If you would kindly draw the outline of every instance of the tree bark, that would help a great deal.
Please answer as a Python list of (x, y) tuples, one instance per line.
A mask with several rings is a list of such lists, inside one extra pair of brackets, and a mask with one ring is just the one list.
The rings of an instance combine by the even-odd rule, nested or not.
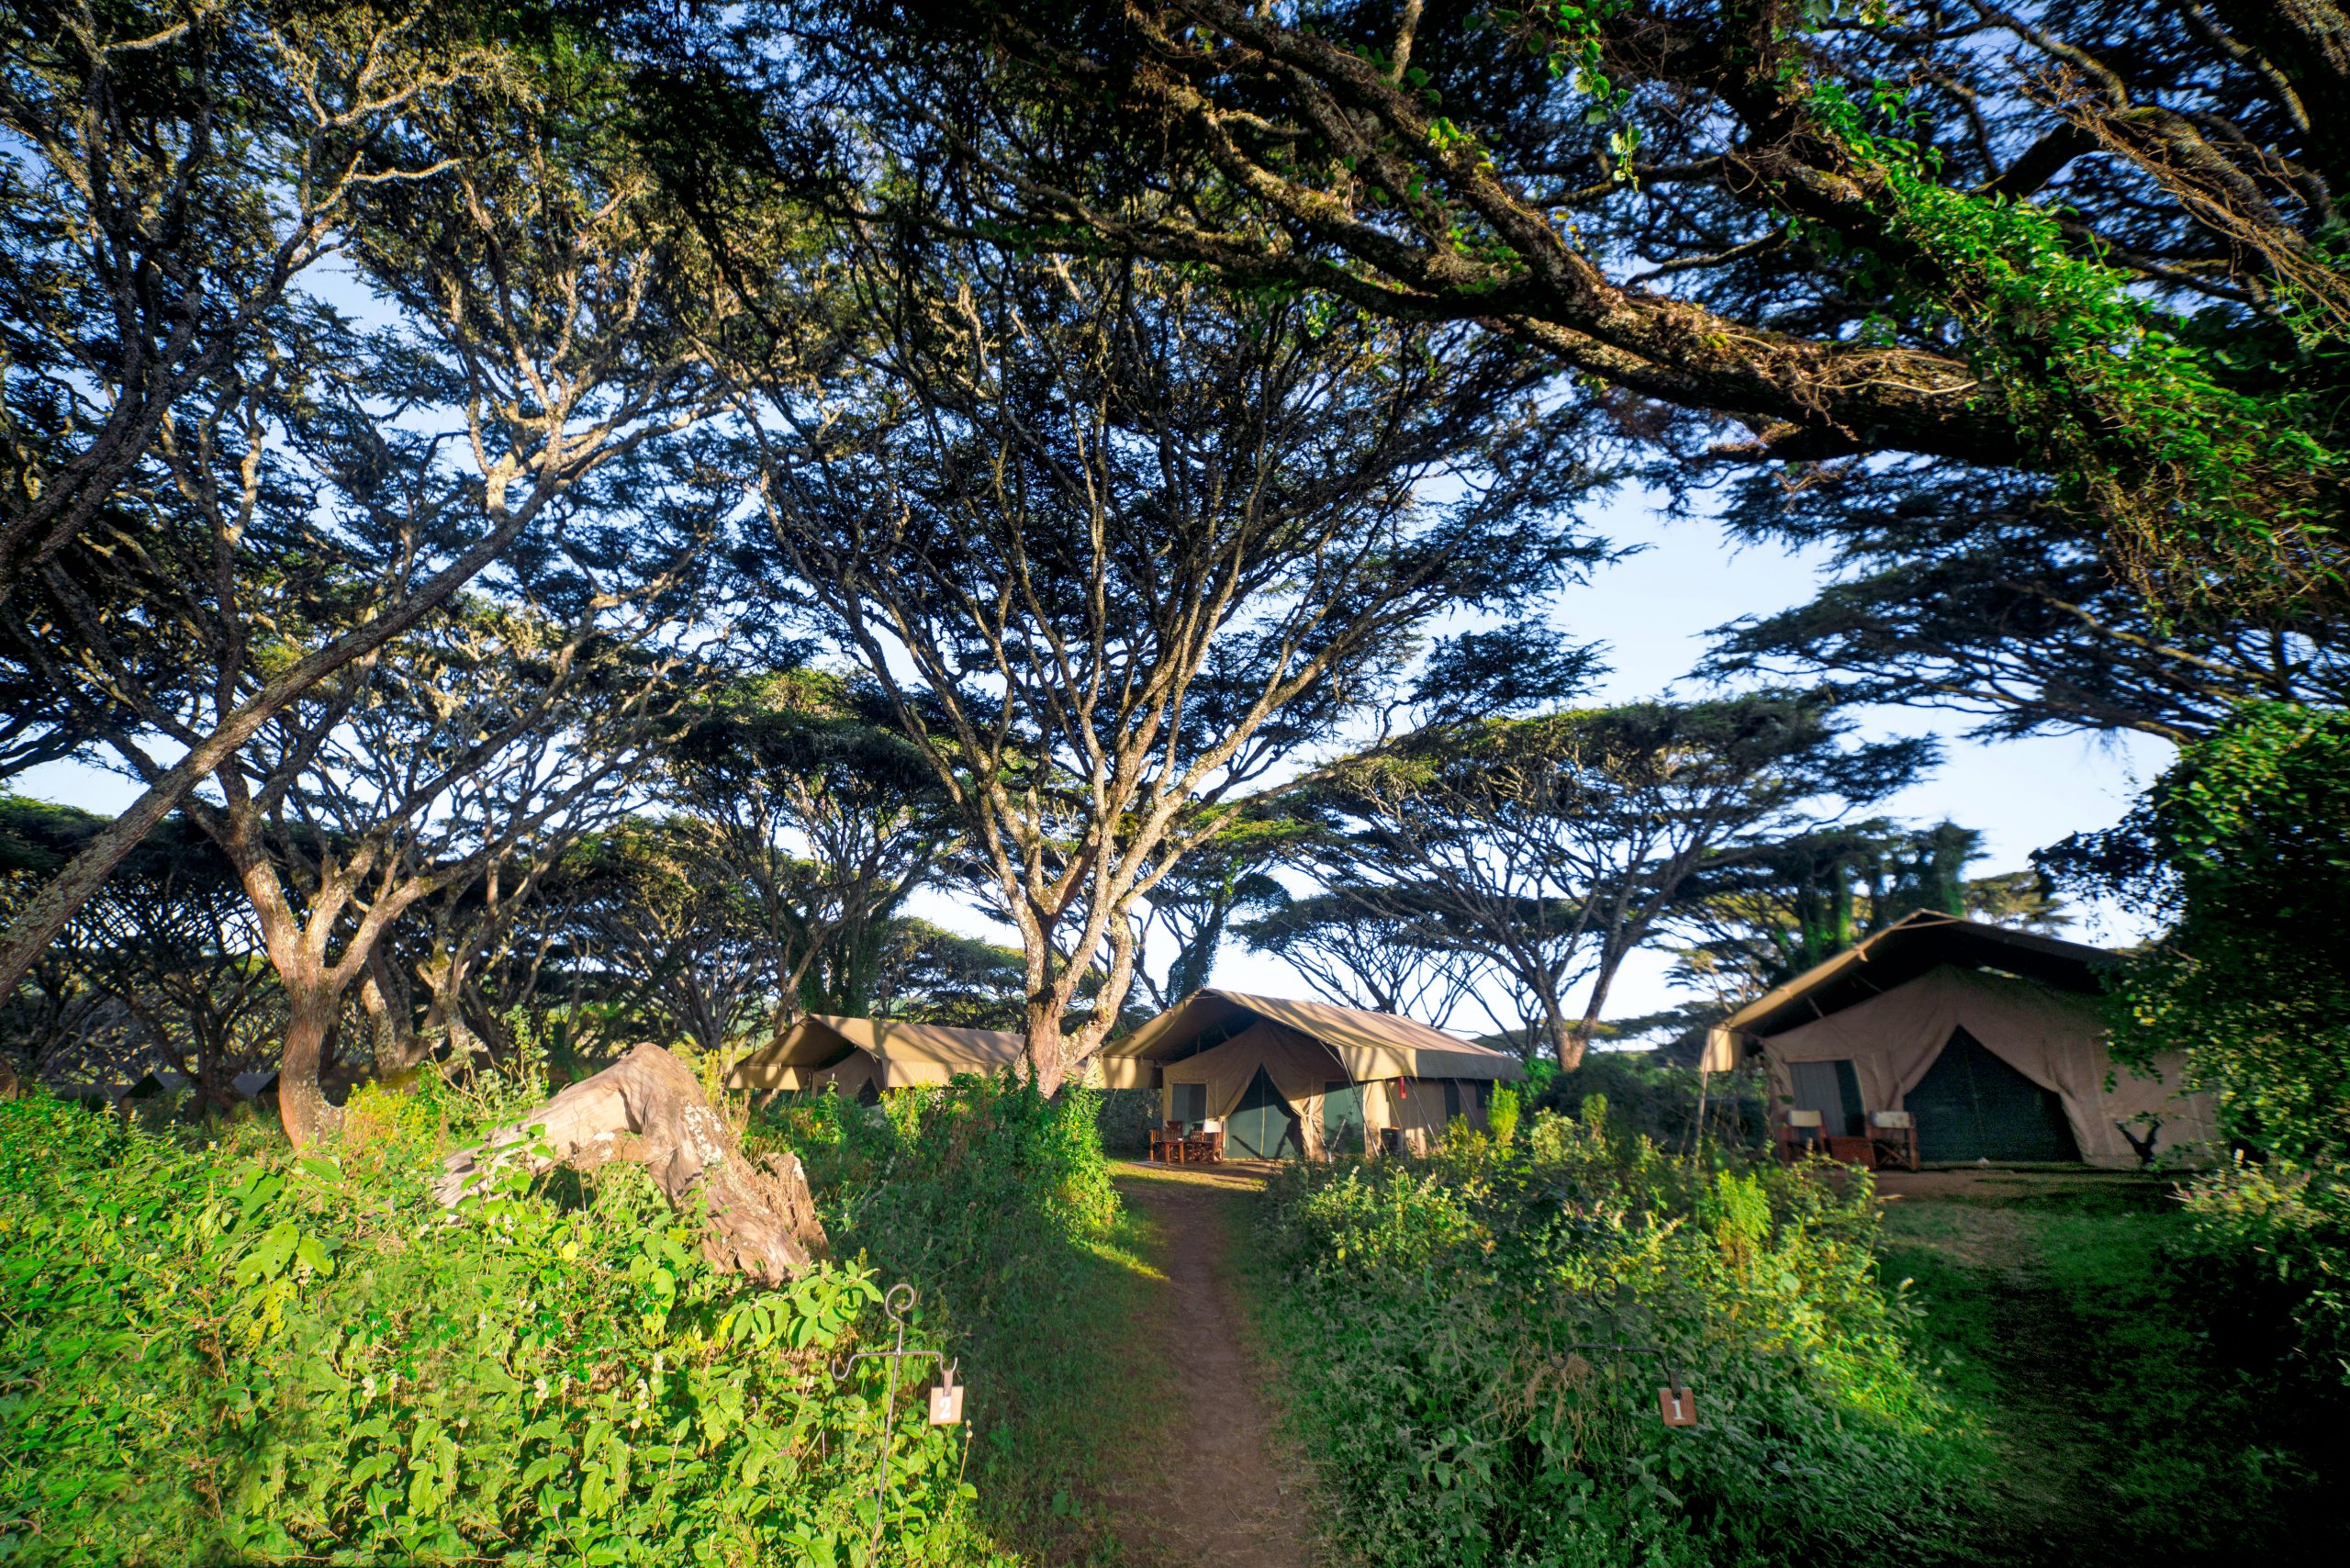
[[(566, 1088), (515, 1123), (496, 1131), (485, 1144), (449, 1158), (434, 1194), (447, 1207), (481, 1190), (496, 1170), (518, 1166), (537, 1174), (559, 1163), (588, 1170), (617, 1158), (643, 1165), (679, 1215), (699, 1219), (705, 1228), (704, 1256), (715, 1265), (773, 1286), (804, 1273), (829, 1247), (800, 1161), (789, 1154), (754, 1165), (684, 1062), (656, 1045), (639, 1045), (614, 1066)], [(543, 1146), (528, 1142), (533, 1130), (542, 1135)]]
[(390, 1081), (420, 1061), (424, 1053), (412, 1027), (406, 987), (398, 982), (384, 960), (381, 946), (371, 950), (360, 981), (359, 998), (369, 1020), (374, 1067), (377, 1079)]
[(281, 1118), (289, 1142), (298, 1154), (341, 1125), (341, 1112), (327, 1101), (320, 1081), (326, 1039), (341, 1011), (341, 994), (330, 994), (323, 986), (287, 984), (288, 1011), (278, 1084)]

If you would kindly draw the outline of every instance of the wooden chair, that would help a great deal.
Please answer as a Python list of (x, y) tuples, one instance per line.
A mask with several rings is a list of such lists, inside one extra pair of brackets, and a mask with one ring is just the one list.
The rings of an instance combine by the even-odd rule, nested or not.
[(1877, 1170), (1877, 1151), (1874, 1140), (1866, 1136), (1844, 1136), (1830, 1135), (1826, 1140), (1826, 1152), (1829, 1158), (1837, 1163), (1870, 1170)]
[(1202, 1123), (1200, 1132), (1184, 1140), (1187, 1155), (1195, 1155), (1203, 1163), (1220, 1163), (1225, 1158), (1225, 1136), (1222, 1122), (1212, 1119)]
[(1796, 1163), (1807, 1153), (1828, 1153), (1828, 1141), (1821, 1112), (1815, 1110), (1791, 1109), (1785, 1113), (1785, 1118), (1773, 1128), (1775, 1153), (1783, 1162)]
[(1869, 1134), (1874, 1158), (1872, 1167), (1878, 1170), (1896, 1165), (1915, 1172), (1920, 1168), (1914, 1119), (1908, 1112), (1870, 1112), (1868, 1118)]
[(1148, 1129), (1148, 1154), (1151, 1160), (1163, 1163), (1181, 1163), (1183, 1156), (1181, 1124), (1169, 1122), (1163, 1126), (1155, 1126)]

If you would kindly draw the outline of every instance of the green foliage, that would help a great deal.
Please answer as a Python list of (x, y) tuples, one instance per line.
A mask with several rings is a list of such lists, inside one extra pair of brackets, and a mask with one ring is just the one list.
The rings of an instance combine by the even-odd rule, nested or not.
[(2176, 918), (2169, 933), (2125, 965), (2108, 1010), (2116, 1058), (2142, 1065), (2169, 1052), (2184, 1053), (2191, 1085), (2215, 1094), (2227, 1133), (2258, 1158), (2199, 1178), (2189, 1188), (2189, 1206), (2207, 1222), (2207, 1237), (2299, 1296), (2311, 1353), (2350, 1374), (2350, 971), (2342, 962), (2350, 926), (2350, 714), (2266, 702), (2245, 705), (2214, 737), (2186, 749), (2130, 821), (2113, 833), (2072, 841), (2049, 857), (2066, 872), (2165, 903)]
[(151, 1137), (39, 1098), (0, 1107), (0, 1562), (449, 1562), (487, 1558), (593, 1563), (973, 1562), (988, 1554), (970, 1524), (959, 1436), (901, 1417), (890, 1446), (883, 1554), (867, 1555), (880, 1448), (878, 1373), (836, 1382), (829, 1369), (873, 1325), (880, 1282), (868, 1269), (827, 1265), (782, 1291), (754, 1290), (715, 1271), (640, 1170), (621, 1163), (535, 1193), (516, 1177), (448, 1215), (430, 1199), (423, 1179), (462, 1105), (433, 1089), (408, 1098), (370, 1092), (355, 1100), (343, 1145), (296, 1160), (280, 1152)]
[(804, 1157), (834, 1248), (890, 1278), (917, 1282), (923, 1327), (960, 1365), (968, 1385), (972, 1475), (979, 1489), (979, 1510), (997, 1537), (1058, 1561), (1075, 1560), (1098, 1540), (1100, 1521), (1081, 1518), (1076, 1501), (1091, 1490), (1102, 1459), (1139, 1410), (1127, 1344), (1157, 1286), (1137, 1255), (1138, 1240), (1111, 1186), (1099, 1129), (1101, 1096), (1074, 1087), (1049, 1100), (1024, 1083), (963, 1079), (943, 1089), (893, 1091), (878, 1106), (860, 1107), (830, 1094), (783, 1103), (753, 1130), (753, 1142), (780, 1133)]
[(1706, 1139), (1735, 1147), (1759, 1146), (1765, 1117), (1762, 1086), (1751, 1073), (1715, 1073), (1703, 1080), (1695, 1069), (1661, 1060), (1658, 1052), (1646, 1050), (1594, 1050), (1573, 1072), (1553, 1071), (1529, 1079), (1528, 1107), (1580, 1117), (1594, 1101), (1626, 1128), (1668, 1148), (1685, 1150), (1694, 1141), (1699, 1095), (1705, 1093)]
[[(1269, 1203), (1267, 1332), (1281, 1351), (1300, 1430), (1330, 1482), (1339, 1532), (1374, 1563), (1766, 1563), (1884, 1551), (1929, 1554), (1953, 1525), (1953, 1494), (1977, 1450), (1908, 1350), (1910, 1307), (1879, 1289), (1873, 1256), (1874, 1202), (1864, 1181), (1844, 1196), (1816, 1174), (1768, 1167), (1750, 1174), (1666, 1158), (1650, 1140), (1609, 1128), (1604, 1096), (1588, 1096), (1581, 1121), (1538, 1113), (1520, 1148), (1476, 1140), (1428, 1161), (1294, 1169), (1276, 1180)], [(1698, 1426), (1664, 1428), (1655, 1404), (1671, 1367), (1695, 1390)]]
[(1148, 1130), (1160, 1124), (1163, 1108), (1160, 1092), (1154, 1089), (1104, 1090), (1098, 1094), (1100, 1107), (1097, 1121), (1103, 1149), (1110, 1154), (1140, 1157), (1148, 1151)]
[[(2139, 583), (2176, 606), (2287, 603), (2333, 570), (2311, 565), (2310, 536), (2330, 532), (2332, 495), (2344, 461), (2330, 441), (2332, 401), (2288, 387), (2244, 390), (2185, 321), (2146, 302), (2134, 274), (2076, 251), (2053, 211), (1942, 183), (1939, 152), (1904, 138), (1911, 116), (1901, 93), (1881, 86), (1865, 110), (1833, 79), (1810, 84), (1807, 105), (1883, 194), (1888, 242), (1880, 255), (1856, 257), (1891, 293), (1945, 310), (1962, 332), (1983, 383), (2058, 482), (2060, 498), (2109, 524), (2110, 552)], [(2295, 321), (2309, 350), (2337, 334), (2320, 314)], [(1831, 253), (1843, 249), (1832, 229), (1813, 234)]]
[(1519, 1092), (1512, 1086), (1502, 1085), (1494, 1088), (1487, 1111), (1487, 1124), (1492, 1140), (1497, 1147), (1507, 1147), (1514, 1139), (1522, 1111)]

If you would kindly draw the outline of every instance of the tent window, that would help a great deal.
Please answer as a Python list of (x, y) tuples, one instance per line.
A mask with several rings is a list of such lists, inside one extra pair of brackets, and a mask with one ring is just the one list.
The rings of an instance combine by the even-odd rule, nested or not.
[(1788, 1063), (1796, 1109), (1822, 1112), (1823, 1125), (1834, 1136), (1861, 1136), (1864, 1130), (1863, 1109), (1853, 1063), (1849, 1059)]
[(1359, 1152), (1362, 1149), (1364, 1126), (1360, 1089), (1348, 1081), (1330, 1081), (1326, 1082), (1323, 1099), (1323, 1143), (1327, 1153)]
[(1447, 1122), (1462, 1115), (1462, 1102), (1460, 1081), (1447, 1078), (1443, 1082)]
[(1190, 1125), (1199, 1123), (1206, 1119), (1206, 1085), (1203, 1083), (1179, 1083), (1171, 1086), (1170, 1119)]

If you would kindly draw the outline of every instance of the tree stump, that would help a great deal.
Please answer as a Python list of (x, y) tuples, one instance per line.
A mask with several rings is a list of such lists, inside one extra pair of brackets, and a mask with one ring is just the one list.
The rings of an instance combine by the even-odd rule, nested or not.
[[(656, 1045), (639, 1045), (618, 1063), (563, 1091), (478, 1147), (450, 1157), (432, 1191), (442, 1205), (452, 1206), (483, 1187), (495, 1170), (520, 1166), (536, 1175), (558, 1163), (587, 1170), (620, 1159), (646, 1168), (677, 1213), (700, 1219), (705, 1230), (703, 1255), (713, 1264), (772, 1285), (804, 1273), (829, 1247), (800, 1161), (790, 1154), (753, 1164), (683, 1061)], [(536, 1129), (545, 1148), (535, 1152), (531, 1135)]]

